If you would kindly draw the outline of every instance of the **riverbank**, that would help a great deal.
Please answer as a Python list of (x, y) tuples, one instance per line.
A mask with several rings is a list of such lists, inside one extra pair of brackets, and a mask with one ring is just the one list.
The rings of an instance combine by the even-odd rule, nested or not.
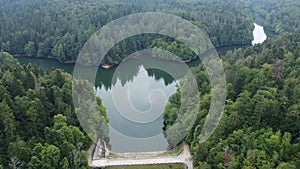
[[(69, 60), (63, 61), (62, 61), (52, 56), (39, 57), (35, 56), (30, 56), (23, 54), (14, 54), (12, 55), (14, 58), (18, 58), (22, 57), (27, 58), (38, 59), (42, 59), (55, 61), (61, 64), (68, 65), (74, 65), (77, 63), (74, 61)], [(109, 69), (117, 65), (113, 65), (103, 64), (104, 65), (99, 65), (104, 69)], [(92, 65), (91, 67), (93, 67)]]
[(169, 168), (176, 169), (185, 169), (186, 167), (185, 165), (181, 164), (163, 164), (159, 165), (152, 165), (136, 166), (120, 166), (108, 167), (103, 168), (105, 169), (171, 169)]
[[(52, 56), (39, 57), (33, 56), (29, 56), (25, 54), (12, 54), (15, 58), (19, 58), (21, 57), (25, 58), (40, 59), (50, 60), (58, 62), (59, 64), (66, 65), (74, 65), (77, 63), (74, 61), (70, 60), (62, 61)], [(229, 45), (224, 45), (216, 47), (217, 52), (223, 54), (221, 55), (225, 55), (228, 50), (233, 50), (238, 48), (242, 48), (252, 45), (250, 44), (227, 44)], [(110, 69), (118, 65), (119, 64), (108, 65), (110, 64), (104, 64), (99, 66), (104, 69)], [(196, 59), (191, 59), (183, 61), (181, 61), (179, 62), (188, 63), (186, 64), (191, 63), (198, 59), (199, 58), (194, 58)], [(158, 58), (158, 57), (155, 59), (160, 59), (166, 61), (167, 59)], [(171, 61), (173, 60), (169, 60), (167, 61)]]
[(25, 54), (12, 54), (12, 56), (16, 58), (21, 57), (36, 58), (45, 59), (54, 60), (60, 63), (65, 64), (74, 64), (77, 62), (69, 60), (63, 61), (60, 60), (52, 56), (43, 56), (45, 57), (41, 56), (29, 56)]
[(274, 29), (275, 28), (271, 28), (265, 25), (265, 18), (261, 15), (259, 13), (255, 13), (254, 19), (255, 23), (256, 23), (264, 27), (265, 31), (265, 32), (267, 35), (267, 37), (273, 37), (277, 35), (278, 35)]

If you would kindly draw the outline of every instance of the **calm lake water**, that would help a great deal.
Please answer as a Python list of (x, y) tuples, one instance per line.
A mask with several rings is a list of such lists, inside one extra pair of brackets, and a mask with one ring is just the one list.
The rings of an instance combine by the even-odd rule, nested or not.
[(252, 45), (263, 43), (267, 38), (267, 36), (264, 30), (263, 26), (257, 25), (259, 24), (254, 23), (255, 28), (254, 29), (253, 33), (254, 39), (252, 42)]
[[(107, 69), (99, 68), (95, 81), (95, 88), (97, 92), (97, 96), (101, 97), (106, 108), (110, 120), (109, 125), (110, 129), (109, 133), (110, 139), (110, 143), (113, 152), (134, 152), (157, 151), (167, 149), (168, 144), (162, 133), (163, 122), (163, 118), (162, 114), (166, 103), (169, 97), (176, 92), (178, 85), (178, 81), (184, 76), (188, 69), (185, 63), (174, 62), (158, 60), (150, 57), (147, 57), (142, 59), (129, 59), (120, 65)], [(72, 74), (74, 68), (74, 64), (61, 64), (54, 60), (39, 58), (19, 57), (18, 59), (21, 64), (37, 64), (45, 70), (49, 70), (53, 68), (58, 68)], [(156, 113), (159, 115), (150, 122), (144, 123), (138, 123), (125, 116), (124, 113), (132, 111), (130, 108), (134, 108), (134, 110), (142, 113), (144, 112), (150, 114)], [(124, 110), (117, 106), (123, 103), (115, 103), (116, 99), (116, 94), (127, 94), (128, 102), (130, 106)], [(228, 50), (233, 50), (239, 48), (244, 48), (248, 46), (243, 45), (241, 46), (228, 46), (216, 49), (219, 53), (224, 54)], [(200, 61), (196, 60), (187, 64), (191, 67), (199, 65)], [(153, 67), (166, 67), (168, 71), (162, 71)], [(175, 76), (172, 77), (168, 72), (175, 72)]]
[[(162, 114), (166, 103), (169, 97), (176, 92), (177, 88), (178, 82), (186, 73), (188, 68), (185, 63), (174, 62), (155, 59), (152, 57), (146, 57), (142, 59), (128, 59), (118, 66), (107, 69), (99, 68), (95, 81), (95, 87), (97, 96), (101, 97), (106, 108), (108, 116), (110, 120), (109, 125), (109, 130), (110, 143), (113, 152), (135, 152), (156, 151), (165, 150), (168, 148), (168, 144), (162, 133), (163, 123), (163, 118)], [(54, 60), (38, 58), (19, 57), (18, 59), (21, 64), (36, 64), (47, 70), (54, 68), (64, 69), (67, 72), (72, 73), (75, 65), (69, 64), (61, 64)], [(159, 114), (153, 119), (146, 123), (142, 123), (136, 122), (124, 116), (125, 113), (131, 112), (130, 107), (142, 113), (153, 114)], [(118, 108), (118, 106), (127, 102), (116, 103), (117, 97), (122, 94), (128, 94), (129, 107)], [(170, 74), (172, 72), (175, 76), (173, 77), (165, 71), (159, 70), (159, 67), (165, 67)], [(199, 61), (193, 61), (193, 65), (199, 64)]]

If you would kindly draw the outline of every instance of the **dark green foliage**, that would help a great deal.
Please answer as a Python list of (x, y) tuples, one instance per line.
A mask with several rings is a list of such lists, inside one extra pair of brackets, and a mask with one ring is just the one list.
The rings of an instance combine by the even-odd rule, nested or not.
[[(52, 0), (46, 1), (30, 0), (22, 1), (24, 0), (5, 1), (1, 0), (1, 39), (0, 37), (1, 50), (9, 52), (13, 54), (24, 54), (28, 56), (53, 57), (60, 61), (75, 61), (80, 50), (93, 33), (112, 20), (134, 13), (156, 11), (169, 13), (177, 15), (192, 22), (207, 32), (215, 46), (229, 45), (234, 44), (250, 44), (252, 39), (252, 28), (253, 30), (251, 11), (247, 4), (229, 0), (224, 1), (214, 0), (191, 1), (184, 3), (179, 1), (167, 0), (162, 1), (152, 0), (145, 0), (137, 1), (133, 0), (125, 1), (111, 0), (113, 1), (100, 0), (82, 0), (76, 1), (64, 0), (56, 1)], [(126, 57), (133, 52), (153, 46), (156, 42), (151, 42), (156, 38), (161, 36), (145, 34), (131, 37), (121, 42), (112, 49), (107, 55), (103, 63), (112, 64), (118, 64)], [(196, 57), (191, 53), (187, 54), (184, 53), (186, 47), (175, 43), (171, 43), (167, 50), (174, 52), (184, 60), (188, 60)]]
[[(21, 67), (8, 53), (0, 53), (2, 63), (0, 65), (6, 68), (2, 69), (0, 81), (0, 155), (1, 168), (13, 168), (38, 169), (42, 168), (49, 169), (87, 169), (87, 163), (86, 150), (91, 142), (88, 136), (78, 127), (79, 125), (72, 102), (72, 80), (71, 75), (59, 70), (53, 70), (45, 73), (35, 66), (29, 65)], [(103, 111), (101, 115), (105, 116), (106, 122), (108, 122), (105, 109), (100, 98), (97, 98), (99, 109)]]
[[(91, 142), (81, 129), (75, 113), (86, 113), (92, 102), (94, 107), (90, 120), (100, 121), (94, 129), (90, 126), (92, 131), (101, 131), (101, 138), (108, 141), (107, 113), (100, 98), (88, 102), (80, 109), (75, 109), (72, 102), (72, 76), (60, 70), (52, 70), (46, 73), (34, 65), (20, 66), (10, 53), (38, 57), (52, 57), (60, 61), (75, 61), (80, 49), (93, 33), (107, 23), (113, 20), (129, 14), (148, 11), (156, 11), (174, 14), (192, 22), (207, 33), (215, 46), (235, 44), (251, 44), (252, 37), (253, 21), (263, 25), (266, 29), (280, 35), (275, 39), (267, 40), (264, 44), (228, 52), (223, 58), (227, 82), (227, 98), (223, 118), (215, 132), (207, 142), (199, 144), (200, 134), (210, 107), (211, 94), (208, 76), (203, 65), (193, 69), (200, 91), (200, 108), (195, 124), (186, 138), (191, 147), (195, 168), (237, 168), (249, 169), (260, 168), (295, 169), (300, 167), (300, 140), (299, 136), (300, 122), (300, 61), (299, 0), (190, 0), (186, 1), (176, 0), (72, 0), (0, 0), (0, 50), (0, 169), (12, 168), (39, 169), (88, 169), (85, 151)], [(130, 54), (145, 48), (156, 47), (170, 51), (186, 61), (197, 57), (185, 45), (169, 37), (144, 34), (134, 36), (121, 42), (109, 51), (102, 63), (117, 64)], [(164, 129), (168, 129), (180, 116), (180, 90), (169, 99), (164, 115)], [(91, 97), (95, 95), (91, 89), (88, 93)], [(183, 129), (179, 124), (173, 130)], [(78, 82), (86, 87), (88, 82)]]
[(25, 51), (26, 55), (31, 56), (35, 56), (36, 54), (35, 43), (30, 41), (30, 42), (27, 43), (24, 48), (24, 53)]
[[(198, 82), (199, 89), (201, 94), (200, 99), (200, 108), (196, 123), (185, 139), (190, 143), (196, 168), (230, 168), (234, 169), (275, 168), (279, 169), (284, 168), (288, 168), (295, 169), (300, 167), (299, 162), (299, 143), (300, 116), (299, 70), (298, 61), (300, 57), (299, 52), (300, 31), (297, 31), (292, 34), (283, 35), (275, 39), (269, 40), (262, 45), (258, 45), (242, 50), (229, 51), (223, 59), (227, 81), (227, 99), (225, 108), (223, 118), (213, 135), (203, 144), (199, 143), (199, 137), (210, 106), (211, 94), (207, 75), (202, 66), (193, 70)], [(169, 102), (165, 108), (164, 119), (165, 129), (172, 125), (177, 117), (179, 112), (180, 97), (180, 90), (175, 95), (171, 96)]]
[(299, 30), (300, 24), (299, 20), (300, 14), (300, 9), (299, 11), (300, 3), (300, 2), (296, 0), (263, 0), (245, 0), (248, 1), (251, 6), (254, 15), (256, 19), (256, 21), (265, 26), (267, 30), (271, 31), (277, 34), (280, 34), (286, 32), (293, 32), (297, 30)]

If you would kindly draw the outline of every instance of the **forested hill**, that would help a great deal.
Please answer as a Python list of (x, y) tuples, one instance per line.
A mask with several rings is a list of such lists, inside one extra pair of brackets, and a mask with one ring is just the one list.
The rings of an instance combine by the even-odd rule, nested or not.
[[(195, 168), (219, 168), (248, 169), (261, 168), (298, 169), (300, 165), (300, 140), (299, 136), (300, 104), (300, 57), (299, 52), (300, 31), (267, 41), (262, 45), (257, 45), (244, 50), (240, 49), (233, 52), (229, 52), (223, 57), (227, 80), (227, 99), (223, 118), (215, 132), (209, 140), (203, 144), (199, 144), (199, 135), (210, 105), (210, 89), (208, 77), (203, 66), (194, 69), (201, 93), (201, 104), (196, 123), (186, 138), (191, 147), (191, 151), (193, 155)], [(59, 70), (44, 72), (36, 66), (30, 65), (20, 66), (14, 58), (7, 53), (3, 52), (0, 57), (0, 169), (12, 166), (31, 169), (67, 169), (71, 168), (82, 169), (87, 169), (86, 150), (90, 142), (89, 138), (80, 129), (71, 101), (71, 76)], [(178, 93), (171, 97), (164, 114), (166, 129), (172, 124), (177, 116), (180, 100)], [(105, 117), (105, 110), (99, 101), (99, 106)]]
[(300, 1), (298, 0), (245, 0), (251, 5), (252, 11), (257, 21), (268, 29), (273, 31), (277, 34), (280, 34), (286, 32), (293, 32), (300, 29), (300, 9), (299, 11), (300, 5)]
[[(108, 22), (128, 14), (147, 11), (159, 11), (175, 14), (187, 19), (207, 31), (215, 45), (221, 45), (251, 42), (254, 17), (256, 14), (263, 24), (279, 34), (261, 44), (228, 52), (222, 59), (227, 80), (227, 98), (223, 118), (212, 136), (204, 144), (199, 144), (199, 136), (210, 107), (211, 89), (208, 76), (203, 65), (193, 68), (199, 87), (201, 103), (196, 122), (186, 138), (190, 146), (195, 168), (218, 169), (253, 169), (257, 168), (300, 169), (300, 55), (299, 0), (223, 0), (122, 0), (0, 0), (0, 27), (1, 31), (0, 42), (1, 47), (0, 58), (0, 169), (14, 168), (35, 169), (88, 169), (86, 151), (91, 141), (80, 127), (76, 114), (84, 109), (76, 109), (72, 101), (72, 76), (60, 70), (53, 69), (45, 72), (37, 66), (31, 64), (22, 66), (7, 52), (36, 57), (53, 57), (61, 61), (74, 60), (82, 46), (95, 31)], [(117, 64), (130, 52), (149, 47), (159, 47), (168, 49), (188, 58), (194, 57), (193, 53), (189, 53), (184, 45), (173, 42), (171, 38), (140, 35), (122, 42), (108, 54), (105, 63)], [(170, 98), (165, 109), (164, 116), (165, 129), (169, 128), (178, 116), (180, 105), (180, 90)], [(101, 112), (99, 129), (103, 130), (103, 139), (109, 141), (106, 111), (99, 97), (96, 103)], [(167, 137), (171, 145), (174, 141)], [(86, 98), (76, 94), (83, 100)], [(90, 107), (88, 102), (84, 107)]]
[[(299, 77), (300, 73), (300, 30), (294, 33), (285, 35), (272, 40), (267, 41), (262, 45), (256, 45), (243, 50), (240, 49), (233, 52), (229, 51), (223, 59), (227, 81), (227, 98), (223, 117), (214, 134), (204, 144), (199, 144), (199, 139), (200, 133), (210, 106), (211, 95), (208, 76), (205, 72), (203, 66), (192, 70), (196, 75), (201, 96), (200, 102), (201, 102), (196, 123), (186, 138), (190, 145), (196, 168), (215, 168), (251, 169), (260, 168), (293, 169), (300, 169), (300, 135), (299, 131), (300, 127), (300, 81)], [(178, 115), (180, 104), (180, 92), (178, 92), (170, 98), (164, 113), (165, 127), (168, 129), (174, 122)], [(176, 137), (172, 136), (168, 141), (172, 143), (171, 139)]]
[[(253, 25), (253, 19), (251, 15), (250, 9), (246, 4), (233, 0), (226, 0), (222, 1), (216, 0), (186, 1), (188, 2), (165, 0), (161, 1), (155, 0), (147, 1), (149, 0), (109, 0), (43, 0), (0, 0), (0, 14), (1, 30), (0, 43), (2, 51), (6, 51), (12, 54), (24, 54), (28, 56), (32, 56), (45, 57), (50, 56), (62, 61), (74, 61), (83, 45), (93, 33), (108, 22), (129, 14), (147, 11), (160, 11), (175, 14), (191, 21), (203, 29), (206, 30), (214, 44), (218, 46), (234, 44), (251, 44)], [(123, 59), (128, 48), (138, 50), (151, 46), (151, 41), (145, 42), (146, 37), (140, 36), (117, 47), (113, 50), (105, 60), (106, 63), (111, 64), (119, 63)]]
[[(20, 168), (25, 169), (88, 169), (86, 150), (91, 143), (90, 139), (82, 130), (79, 124), (72, 101), (72, 76), (60, 70), (54, 70), (45, 72), (40, 68), (35, 65), (30, 65), (22, 66), (9, 54), (1, 51), (0, 56), (0, 169)], [(97, 102), (103, 116), (107, 119), (106, 114), (106, 110), (98, 97)], [(106, 121), (97, 121), (104, 127)], [(108, 133), (104, 139), (108, 142)], [(105, 131), (100, 133), (104, 135)], [(93, 90), (91, 94), (95, 94)], [(80, 111), (76, 108), (76, 112)]]

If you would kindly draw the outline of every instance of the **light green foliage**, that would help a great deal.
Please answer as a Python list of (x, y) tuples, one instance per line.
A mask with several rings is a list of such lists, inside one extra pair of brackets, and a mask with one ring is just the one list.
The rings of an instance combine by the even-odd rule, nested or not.
[(100, 97), (96, 97), (96, 101), (102, 116), (103, 116), (106, 122), (108, 123), (109, 122), (109, 118), (108, 118), (106, 109), (102, 103), (102, 101)]
[(55, 44), (51, 52), (52, 55), (60, 60), (65, 60), (65, 56), (64, 51), (62, 44)]
[(36, 54), (35, 43), (30, 41), (30, 42), (27, 43), (24, 47), (24, 52), (29, 56), (35, 56)]
[(12, 64), (17, 64), (18, 62), (13, 56), (6, 52), (0, 52), (0, 73), (2, 68), (3, 69), (5, 66)]
[(68, 168), (68, 162), (65, 158), (62, 160), (60, 160), (60, 149), (57, 147), (53, 145), (46, 145), (44, 146), (40, 144), (34, 148), (34, 151), (35, 155), (33, 156), (28, 164), (28, 168), (31, 169), (37, 169), (41, 168), (50, 169), (55, 169), (59, 168), (66, 169)]

